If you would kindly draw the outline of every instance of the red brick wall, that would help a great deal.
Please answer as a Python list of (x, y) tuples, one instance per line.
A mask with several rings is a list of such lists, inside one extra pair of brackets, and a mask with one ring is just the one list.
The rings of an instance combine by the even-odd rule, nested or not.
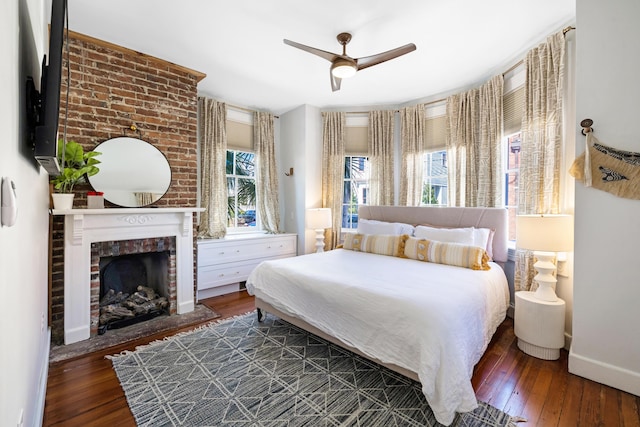
[[(67, 140), (78, 141), (86, 150), (92, 150), (100, 143), (111, 138), (123, 136), (141, 137), (128, 128), (134, 123), (142, 133), (142, 139), (150, 143), (164, 153), (168, 160), (172, 171), (171, 185), (166, 195), (152, 205), (160, 207), (196, 207), (197, 196), (197, 83), (205, 76), (201, 73), (121, 47), (79, 34), (71, 32), (69, 42), (71, 77), (67, 129)], [(63, 309), (64, 305), (63, 250), (64, 229), (63, 218), (55, 216), (53, 221), (52, 232), (51, 326), (54, 344), (61, 343), (63, 338)], [(88, 183), (76, 187), (75, 208), (86, 208), (86, 191), (91, 189)], [(66, 63), (63, 72), (60, 128), (58, 136), (62, 137), (66, 86)], [(106, 207), (114, 206), (105, 202)], [(144, 161), (139, 166), (144, 169)]]

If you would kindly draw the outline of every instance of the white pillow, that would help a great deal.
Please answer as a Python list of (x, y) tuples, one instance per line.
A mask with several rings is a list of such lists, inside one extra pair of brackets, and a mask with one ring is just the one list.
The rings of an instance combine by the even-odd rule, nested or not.
[(486, 249), (488, 246), (489, 235), (491, 230), (487, 228), (473, 228), (473, 234), (474, 236), (473, 245)]
[(362, 234), (377, 234), (398, 235), (407, 234), (411, 236), (414, 232), (414, 228), (412, 225), (403, 223), (395, 223), (379, 221), (375, 220), (359, 219), (357, 229), (357, 233)]
[[(442, 242), (457, 243), (471, 246), (475, 246), (475, 240), (474, 229), (473, 227), (463, 228), (437, 228), (418, 225), (415, 229), (415, 238), (424, 239)], [(482, 248), (486, 247), (486, 240), (485, 242), (485, 246), (481, 246)]]

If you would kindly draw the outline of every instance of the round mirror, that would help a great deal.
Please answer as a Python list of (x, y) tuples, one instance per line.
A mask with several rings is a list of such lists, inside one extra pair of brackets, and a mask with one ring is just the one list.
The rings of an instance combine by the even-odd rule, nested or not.
[(167, 191), (171, 182), (171, 171), (168, 161), (162, 152), (152, 145), (139, 139), (128, 137), (118, 137), (103, 142), (94, 149), (102, 154), (96, 158), (101, 162), (98, 166), (100, 170), (97, 174), (89, 177), (89, 181), (95, 190), (104, 193), (104, 199), (116, 205), (124, 207), (142, 207), (153, 203), (161, 198)]

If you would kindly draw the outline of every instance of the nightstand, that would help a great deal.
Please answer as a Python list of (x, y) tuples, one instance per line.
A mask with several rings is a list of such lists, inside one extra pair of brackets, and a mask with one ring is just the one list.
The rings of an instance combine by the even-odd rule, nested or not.
[(552, 302), (539, 300), (534, 297), (534, 292), (520, 291), (515, 293), (515, 315), (514, 324), (515, 334), (518, 339), (517, 345), (525, 353), (544, 360), (557, 360), (560, 355), (560, 349), (564, 347), (565, 303), (562, 299)]

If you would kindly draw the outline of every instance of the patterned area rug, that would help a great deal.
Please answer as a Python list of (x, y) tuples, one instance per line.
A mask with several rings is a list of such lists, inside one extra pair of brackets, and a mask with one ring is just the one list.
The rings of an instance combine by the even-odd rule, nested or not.
[[(128, 404), (139, 426), (433, 426), (439, 426), (421, 391), (420, 384), (325, 341), (271, 315), (260, 324), (254, 312), (159, 341), (120, 355), (109, 356), (127, 397)], [(481, 401), (476, 411), (457, 415), (453, 426), (507, 426), (512, 420), (507, 414)]]

